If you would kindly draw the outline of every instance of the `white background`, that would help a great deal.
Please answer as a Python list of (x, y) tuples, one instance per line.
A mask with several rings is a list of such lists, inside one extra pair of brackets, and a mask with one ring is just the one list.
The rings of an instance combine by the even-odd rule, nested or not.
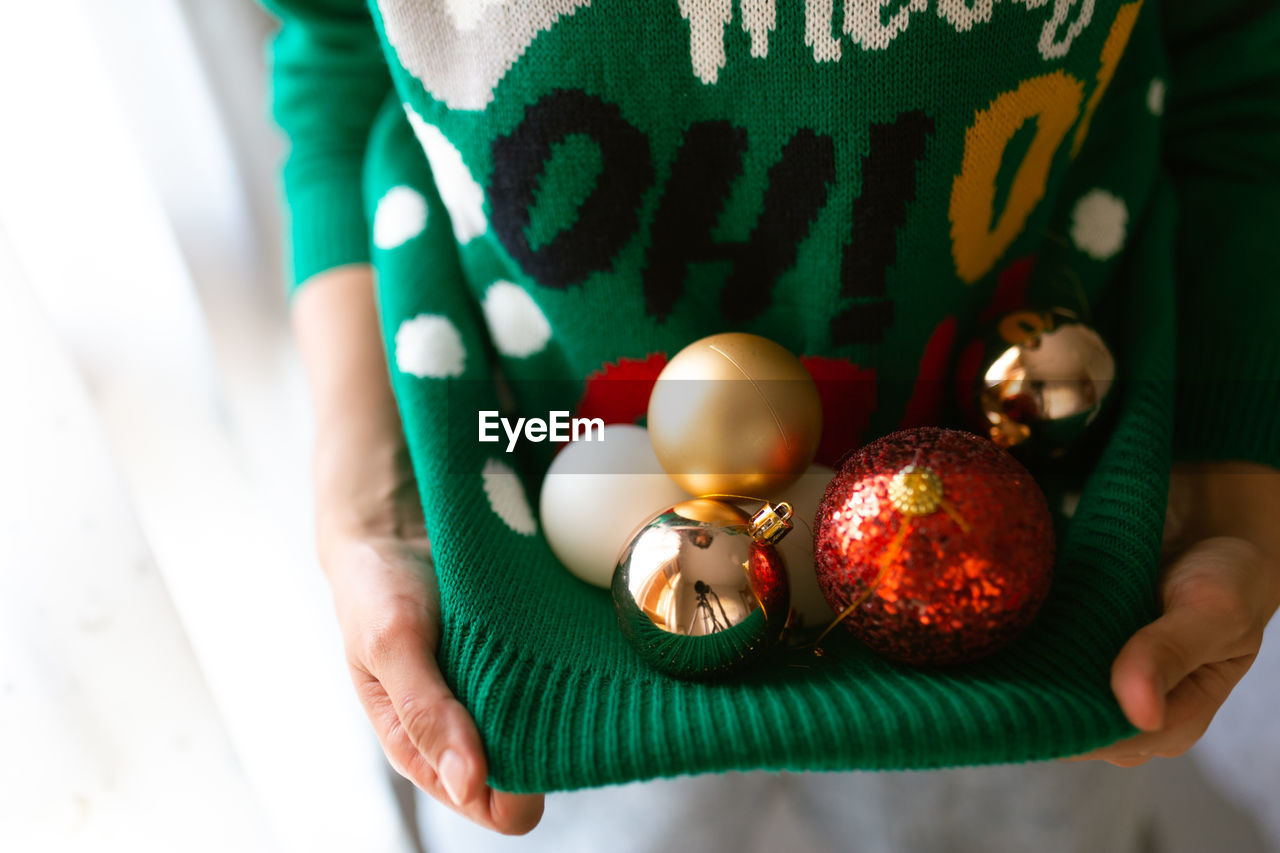
[[(312, 556), (308, 472), (310, 438), (305, 390), (285, 324), (274, 179), (280, 151), (264, 106), (263, 40), (271, 25), (249, 0), (0, 0), (0, 495), (0, 851), (411, 851), (384, 762), (349, 689), (326, 589)], [(1280, 848), (1280, 657), (1273, 631), (1269, 646), (1192, 757), (1227, 800), (1249, 813)], [(1199, 818), (1193, 801), (1184, 810), (1188, 828)]]

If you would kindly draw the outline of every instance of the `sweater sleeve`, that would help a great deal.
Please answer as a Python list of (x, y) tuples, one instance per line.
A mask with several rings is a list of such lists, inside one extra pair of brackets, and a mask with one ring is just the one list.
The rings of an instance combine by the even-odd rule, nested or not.
[(391, 78), (365, 0), (263, 0), (264, 5), (280, 19), (282, 26), (269, 51), (273, 115), (289, 141), (289, 148), (283, 170), (283, 190), (287, 208), (291, 294), (313, 275), (338, 266), (369, 261), (368, 230), (362, 206), (362, 165), (370, 128), (391, 87)]
[(1165, 4), (1165, 25), (1172, 66), (1166, 117), (1165, 158), (1178, 195), (1180, 221), (1177, 248), (1179, 319), (1177, 354), (1179, 363), (1174, 434), (1175, 461), (1245, 460), (1280, 467), (1280, 2), (1276, 0), (1168, 0)]

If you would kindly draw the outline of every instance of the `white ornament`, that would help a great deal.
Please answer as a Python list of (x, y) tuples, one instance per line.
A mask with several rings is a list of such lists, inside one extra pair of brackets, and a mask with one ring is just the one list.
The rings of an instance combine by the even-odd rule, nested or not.
[(421, 234), (425, 227), (428, 213), (426, 200), (418, 191), (408, 186), (401, 185), (390, 188), (378, 202), (375, 212), (372, 233), (373, 242), (378, 249), (387, 250), (393, 249)]
[(656, 512), (690, 497), (664, 473), (653, 451), (646, 429), (633, 425), (615, 424), (604, 427), (603, 440), (573, 442), (564, 447), (552, 462), (540, 491), (540, 516), (542, 528), (551, 549), (570, 572), (592, 585), (609, 588), (619, 554), (637, 527)]
[(551, 327), (546, 317), (528, 292), (512, 282), (500, 280), (490, 285), (485, 294), (482, 305), (482, 309), (490, 335), (498, 351), (504, 355), (517, 358), (526, 358), (543, 350), (551, 338)]
[(762, 495), (775, 504), (781, 500), (789, 503), (793, 506), (792, 531), (776, 546), (787, 568), (790, 582), (791, 606), (802, 616), (806, 627), (823, 626), (834, 617), (834, 613), (819, 589), (814, 562), (813, 531), (818, 505), (836, 471), (824, 465), (812, 464), (798, 480), (779, 495)]
[(420, 378), (445, 378), (459, 376), (464, 372), (466, 352), (460, 333), (449, 319), (441, 315), (422, 314), (401, 323), (395, 338), (395, 358), (397, 367), (401, 372)]
[(510, 466), (496, 459), (490, 458), (486, 462), (482, 471), (483, 487), (492, 511), (513, 531), (524, 536), (531, 536), (536, 532), (537, 526), (518, 475)]

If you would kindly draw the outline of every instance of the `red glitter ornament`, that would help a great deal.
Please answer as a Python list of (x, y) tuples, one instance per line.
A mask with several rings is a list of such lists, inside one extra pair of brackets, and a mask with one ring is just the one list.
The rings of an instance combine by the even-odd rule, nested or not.
[(1030, 623), (1049, 591), (1055, 548), (1052, 521), (1044, 496), (1028, 471), (1013, 457), (984, 438), (966, 432), (925, 427), (893, 433), (860, 449), (846, 461), (828, 487), (816, 517), (815, 562), (820, 589), (847, 628), (871, 649), (888, 659), (914, 665), (941, 665), (971, 661), (1002, 648)]

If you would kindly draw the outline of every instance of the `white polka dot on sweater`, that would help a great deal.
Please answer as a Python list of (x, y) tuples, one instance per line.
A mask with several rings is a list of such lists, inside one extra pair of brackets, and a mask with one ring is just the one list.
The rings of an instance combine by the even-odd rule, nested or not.
[(1129, 213), (1125, 202), (1106, 190), (1095, 189), (1084, 195), (1077, 203), (1072, 214), (1071, 237), (1077, 248), (1095, 260), (1106, 260), (1116, 255), (1123, 247), (1127, 237)]
[(527, 291), (512, 282), (499, 280), (493, 283), (486, 291), (483, 302), (483, 313), (492, 338), (500, 354), (518, 358), (528, 357), (542, 350), (551, 338), (551, 327), (546, 317)]
[(537, 526), (520, 480), (512, 468), (501, 461), (492, 458), (487, 460), (482, 471), (483, 486), (492, 511), (513, 531), (522, 535), (531, 536), (536, 532)]
[(402, 185), (391, 188), (379, 201), (375, 211), (372, 236), (374, 244), (377, 248), (385, 250), (393, 249), (421, 234), (425, 227), (428, 213), (426, 200), (418, 191), (409, 186)]
[(1150, 83), (1147, 94), (1147, 106), (1151, 114), (1155, 116), (1163, 116), (1167, 92), (1167, 87), (1165, 82), (1162, 78), (1156, 77)]
[(461, 154), (436, 126), (428, 123), (410, 107), (406, 105), (405, 110), (410, 123), (428, 159), (437, 190), (450, 216), (457, 241), (464, 244), (484, 233), (488, 226), (483, 209), (484, 193), (465, 164)]
[(395, 338), (395, 358), (397, 367), (401, 372), (420, 378), (444, 378), (462, 375), (465, 364), (466, 352), (459, 331), (451, 321), (441, 315), (422, 314), (401, 323)]

